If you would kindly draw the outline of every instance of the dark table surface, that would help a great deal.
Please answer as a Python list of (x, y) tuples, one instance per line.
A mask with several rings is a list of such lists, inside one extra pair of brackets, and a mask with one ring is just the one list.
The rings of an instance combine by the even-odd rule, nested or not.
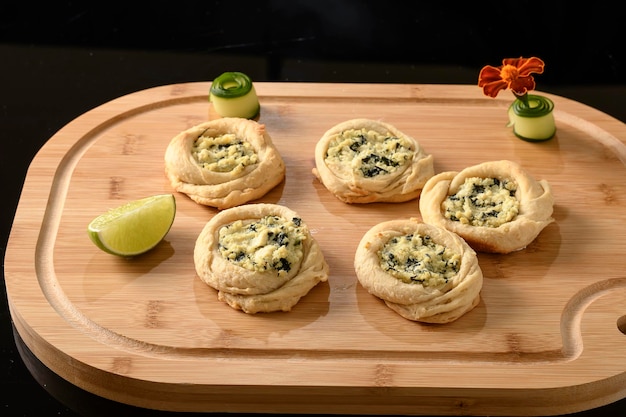
[[(521, 1), (514, 6), (494, 2), (447, 9), (423, 2), (410, 3), (391, 1), (373, 3), (350, 1), (283, 2), (278, 0), (231, 4), (226, 2), (181, 2), (174, 7), (165, 2), (151, 2), (149, 7), (135, 10), (128, 5), (80, 5), (70, 2), (54, 2), (35, 8), (27, 3), (4, 2), (0, 7), (0, 167), (3, 197), (0, 221), (0, 245), (2, 261), (27, 168), (35, 154), (54, 133), (82, 113), (119, 96), (155, 86), (192, 81), (209, 81), (224, 71), (242, 70), (256, 81), (476, 84), (479, 69), (486, 64), (499, 65), (502, 58), (534, 55), (546, 60), (546, 73), (536, 77), (538, 89), (577, 100), (626, 122), (626, 54), (621, 41), (618, 10), (597, 1), (594, 8), (577, 10), (555, 1), (529, 14), (534, 3)], [(0, 413), (4, 416), (96, 416), (107, 415), (167, 416), (180, 414), (139, 409), (99, 398), (68, 383), (46, 368), (26, 349), (14, 332), (7, 304), (3, 267), (0, 300)], [(626, 415), (626, 399), (605, 406), (570, 415), (578, 417)]]

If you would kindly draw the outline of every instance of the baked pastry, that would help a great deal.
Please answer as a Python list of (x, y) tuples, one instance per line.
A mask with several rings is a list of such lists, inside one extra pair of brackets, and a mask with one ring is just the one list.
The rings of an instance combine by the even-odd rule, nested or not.
[(459, 236), (444, 229), (424, 223), (415, 218), (405, 220), (400, 219), (382, 222), (371, 228), (362, 238), (355, 253), (354, 265), (357, 277), (362, 286), (371, 294), (383, 300), (387, 306), (408, 320), (431, 323), (448, 323), (456, 320), (479, 304), (483, 280), (483, 275), (479, 265), (475, 251)]
[(419, 206), (423, 221), (444, 228), (461, 236), (477, 251), (496, 253), (509, 253), (524, 248), (533, 241), (546, 226), (554, 221), (552, 217), (554, 200), (550, 185), (546, 180), (536, 180), (517, 163), (506, 160), (486, 162), (466, 168), (459, 172), (443, 172), (432, 177), (425, 185), (420, 198)]
[(319, 282), (327, 281), (329, 269), (319, 246), (298, 214), (288, 208), (280, 205), (259, 203), (245, 205), (224, 210), (215, 215), (205, 226), (196, 241), (194, 252), (194, 263), (197, 274), (204, 282), (218, 291), (218, 299), (225, 302), (233, 308), (252, 314), (260, 312), (288, 311)]
[(400, 131), (392, 125), (378, 121), (360, 118), (346, 121), (338, 124), (327, 131), (318, 142), (315, 149), (315, 167), (312, 172), (324, 186), (341, 201), (348, 203), (396, 202), (404, 202), (418, 197), (427, 179), (434, 175), (433, 157), (425, 152), (416, 140)]
[(240, 205), (263, 196), (282, 181), (285, 176), (285, 165), (264, 125), (244, 118), (222, 118), (194, 126), (178, 134), (170, 141), (165, 154), (165, 170), (173, 188), (177, 191), (186, 194), (197, 203), (222, 209)]

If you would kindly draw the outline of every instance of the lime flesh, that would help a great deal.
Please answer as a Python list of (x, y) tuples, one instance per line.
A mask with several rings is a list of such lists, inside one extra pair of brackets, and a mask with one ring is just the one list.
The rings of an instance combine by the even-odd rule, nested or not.
[(87, 229), (88, 235), (95, 245), (107, 253), (124, 257), (132, 257), (149, 251), (162, 241), (169, 231), (173, 223), (176, 212), (176, 203), (173, 194), (156, 195), (133, 201), (109, 210), (92, 220)]

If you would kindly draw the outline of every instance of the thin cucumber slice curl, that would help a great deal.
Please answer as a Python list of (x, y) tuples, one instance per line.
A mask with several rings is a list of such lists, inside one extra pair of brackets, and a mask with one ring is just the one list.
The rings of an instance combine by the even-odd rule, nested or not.
[(509, 121), (508, 126), (513, 126), (513, 132), (519, 138), (528, 141), (543, 141), (551, 139), (556, 134), (556, 127), (553, 114), (554, 104), (551, 100), (545, 97), (536, 95), (528, 95), (528, 106), (518, 98), (512, 103), (508, 110)]
[(255, 89), (251, 80), (246, 74), (239, 72), (226, 72), (215, 78), (211, 86), (209, 98), (216, 112), (222, 117), (237, 117), (250, 119), (254, 118), (259, 114), (260, 106)]

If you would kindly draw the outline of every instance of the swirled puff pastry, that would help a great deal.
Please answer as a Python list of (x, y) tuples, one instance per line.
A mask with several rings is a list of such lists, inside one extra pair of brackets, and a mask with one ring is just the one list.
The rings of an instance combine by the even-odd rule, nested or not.
[(424, 223), (415, 218), (386, 221), (375, 225), (362, 237), (355, 254), (354, 265), (357, 277), (362, 286), (371, 294), (383, 300), (387, 306), (406, 319), (429, 323), (447, 323), (456, 320), (474, 308), (480, 302), (480, 293), (483, 283), (483, 275), (478, 263), (475, 251), (459, 236), (444, 229)]
[(298, 214), (288, 208), (280, 205), (259, 203), (245, 205), (224, 210), (215, 215), (205, 226), (197, 239), (194, 251), (194, 263), (197, 274), (204, 282), (218, 291), (218, 299), (225, 302), (233, 308), (251, 314), (262, 312), (288, 311), (319, 282), (327, 281), (329, 269), (319, 246)]
[(550, 185), (546, 180), (536, 180), (517, 163), (506, 160), (486, 162), (466, 168), (459, 172), (443, 172), (432, 177), (424, 187), (420, 199), (419, 206), (423, 221), (444, 228), (461, 236), (477, 251), (496, 253), (509, 253), (524, 248), (533, 241), (546, 226), (554, 221), (552, 217), (554, 200)]
[(168, 145), (165, 155), (165, 170), (173, 188), (177, 191), (186, 194), (194, 201), (200, 204), (223, 209), (240, 205), (263, 196), (283, 180), (285, 176), (285, 166), (281, 156), (275, 147), (263, 124), (241, 118), (222, 118), (200, 124), (184, 131), (175, 136)]
[(360, 118), (349, 120), (338, 124), (327, 131), (318, 142), (315, 149), (315, 167), (312, 172), (324, 186), (341, 201), (348, 203), (396, 202), (404, 202), (418, 197), (427, 179), (434, 175), (433, 157), (425, 152), (416, 140), (400, 131), (392, 125), (378, 121)]

